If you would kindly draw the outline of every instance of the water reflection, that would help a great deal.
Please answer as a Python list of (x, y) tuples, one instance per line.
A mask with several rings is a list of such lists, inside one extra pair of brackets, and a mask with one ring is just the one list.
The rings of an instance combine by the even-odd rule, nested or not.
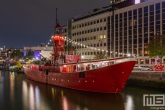
[[(68, 89), (66, 89), (49, 85), (47, 85), (40, 83), (28, 80), (26, 80), (27, 86), (29, 86), (30, 92), (26, 92), (31, 98), (31, 103), (36, 103), (32, 106), (36, 108), (31, 108), (31, 104), (29, 104), (29, 106), (31, 110), (36, 109), (45, 110), (54, 109), (52, 108), (59, 110), (111, 110), (109, 109), (116, 110), (124, 110), (124, 106), (122, 98), (120, 94), (109, 94), (95, 93), (85, 92)], [(36, 91), (41, 91), (37, 93), (39, 94), (37, 96)], [(40, 106), (36, 106), (39, 104), (40, 104)], [(24, 85), (23, 88), (25, 88)], [(38, 100), (37, 102), (37, 98)]]
[(0, 102), (1, 100), (3, 97), (2, 98), (3, 94), (3, 81), (2, 72), (0, 70)]
[(150, 108), (148, 107), (143, 107), (143, 94), (164, 94), (164, 90), (160, 90), (151, 88), (151, 89), (147, 88), (127, 86), (121, 94), (110, 94), (96, 93), (86, 92), (68, 89), (63, 88), (36, 82), (34, 81), (28, 80), (24, 74), (11, 73), (7, 72), (1, 72), (0, 70), (0, 110), (150, 110)]
[(2, 71), (0, 69), (0, 77), (2, 77)]
[(64, 96), (63, 95), (62, 100), (63, 110), (68, 110), (68, 101), (66, 97)]
[[(27, 105), (28, 103), (28, 89), (27, 85), (25, 81), (21, 82), (23, 83), (22, 86), (23, 91), (22, 89), (23, 93), (22, 96), (23, 104), (23, 105)], [(26, 108), (26, 106), (24, 106), (23, 110), (27, 109)]]
[(125, 109), (128, 110), (134, 110), (134, 106), (133, 97), (131, 95), (127, 95), (126, 98), (126, 103), (123, 105), (125, 105)]
[(35, 89), (36, 99), (36, 108), (39, 108), (40, 106), (40, 95), (39, 97), (40, 93), (39, 89), (36, 85)]
[(153, 88), (145, 87), (133, 86), (127, 85), (127, 86), (123, 91), (121, 94), (125, 103), (124, 102), (125, 110), (151, 110), (151, 108), (149, 107), (144, 107), (143, 104), (143, 94), (164, 94), (165, 92), (164, 92), (165, 90), (161, 89)]
[(42, 99), (40, 99), (40, 95), (42, 97), (40, 93), (40, 88), (39, 90), (38, 86), (34, 86), (33, 84), (29, 83), (28, 83), (25, 81), (23, 81), (22, 90), (23, 88), (23, 95), (22, 99), (24, 102), (24, 110), (30, 109), (31, 110), (50, 110), (49, 106), (48, 108), (47, 102), (46, 102)]
[(15, 98), (14, 99), (15, 86), (15, 78), (14, 80), (15, 76), (15, 73), (14, 72), (10, 72), (9, 76), (10, 74), (9, 78), (10, 76), (10, 97), (12, 106), (14, 106)]
[(29, 92), (29, 104), (30, 110), (34, 110), (35, 105), (34, 101), (35, 103), (34, 96), (35, 96), (34, 93), (32, 85), (30, 84), (29, 90), (28, 94)]

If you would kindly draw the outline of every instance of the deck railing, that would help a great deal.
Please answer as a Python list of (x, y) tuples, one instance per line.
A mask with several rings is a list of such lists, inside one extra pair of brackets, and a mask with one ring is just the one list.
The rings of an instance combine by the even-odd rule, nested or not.
[(128, 57), (130, 58), (119, 58), (113, 59), (101, 60), (97, 60), (88, 62), (84, 62), (70, 63), (66, 63), (59, 65), (50, 66), (38, 65), (30, 64), (32, 65), (30, 65), (25, 66), (33, 70), (46, 71), (48, 70), (49, 72), (62, 73), (71, 73), (76, 72), (87, 71), (100, 68), (116, 64), (129, 61), (135, 61), (136, 59), (132, 57)]

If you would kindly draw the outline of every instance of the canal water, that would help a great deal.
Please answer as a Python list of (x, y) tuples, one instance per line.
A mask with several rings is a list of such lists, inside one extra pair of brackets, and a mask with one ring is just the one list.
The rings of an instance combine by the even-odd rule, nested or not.
[(34, 81), (28, 80), (24, 74), (20, 74), (12, 72), (4, 71), (0, 71), (0, 110), (146, 110), (157, 109), (155, 108), (147, 107), (143, 106), (143, 94), (165, 94), (165, 90), (159, 89), (142, 87), (132, 86), (126, 86), (122, 93), (120, 94), (97, 93), (79, 91), (70, 89), (67, 89), (63, 88), (36, 82)]

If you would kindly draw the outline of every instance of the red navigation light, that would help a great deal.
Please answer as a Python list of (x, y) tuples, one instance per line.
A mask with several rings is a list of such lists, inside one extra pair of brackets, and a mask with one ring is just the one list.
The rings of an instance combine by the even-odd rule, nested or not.
[(59, 41), (59, 35), (55, 35), (53, 38), (53, 41)]
[(52, 39), (52, 40), (55, 44), (55, 46), (64, 46), (65, 40), (64, 41), (64, 36), (62, 35), (55, 35)]

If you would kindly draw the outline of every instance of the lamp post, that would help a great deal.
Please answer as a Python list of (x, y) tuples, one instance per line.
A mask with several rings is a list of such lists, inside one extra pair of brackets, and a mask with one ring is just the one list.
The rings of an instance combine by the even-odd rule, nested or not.
[(82, 55), (81, 57), (83, 62), (84, 56)]

